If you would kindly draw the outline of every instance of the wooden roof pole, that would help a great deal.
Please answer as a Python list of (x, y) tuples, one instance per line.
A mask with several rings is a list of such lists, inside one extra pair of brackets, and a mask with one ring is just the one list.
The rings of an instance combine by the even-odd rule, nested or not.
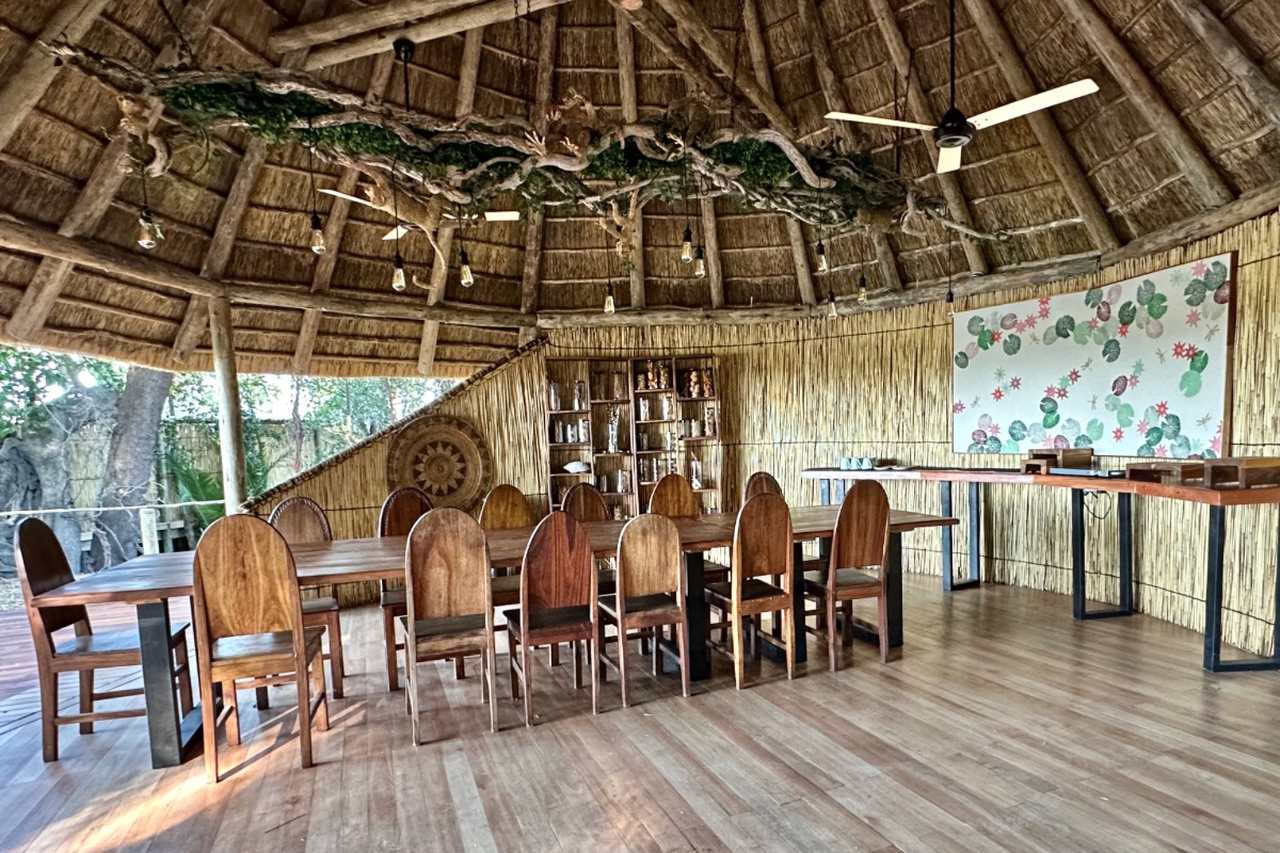
[[(321, 293), (329, 289), (335, 267), (351, 204), (346, 198), (334, 197), (324, 226), (325, 252), (316, 259), (310, 288), (312, 293)], [(315, 309), (308, 309), (304, 311), (292, 363), (295, 373), (302, 374), (308, 372), (323, 312)], [(394, 65), (394, 55), (385, 52), (376, 59), (365, 95), (366, 104), (374, 105), (381, 103)], [(336, 187), (339, 192), (350, 194), (354, 193), (361, 173), (356, 169), (348, 167), (342, 171)]]
[[(547, 126), (547, 112), (553, 97), (559, 8), (552, 7), (541, 12), (538, 61), (533, 110), (533, 124), (538, 133), (545, 134)], [(524, 259), (521, 292), (521, 312), (535, 314), (539, 301), (539, 290), (544, 233), (545, 214), (540, 206), (530, 211), (526, 227)], [(519, 344), (527, 344), (536, 334), (536, 329), (522, 329)]]
[(1133, 107), (1143, 115), (1170, 156), (1178, 165), (1192, 188), (1207, 207), (1219, 206), (1232, 200), (1235, 196), (1195, 139), (1171, 107), (1155, 83), (1116, 34), (1091, 0), (1057, 0), (1066, 21), (1082, 34), (1100, 60), (1125, 93)]
[[(761, 20), (756, 0), (744, 0), (744, 19), (743, 24), (755, 78), (759, 86), (767, 92), (773, 93), (774, 89)], [(787, 231), (795, 270), (800, 301), (807, 305), (816, 304), (816, 297), (805, 237), (800, 223), (789, 216), (783, 216)]]
[[(634, 34), (631, 22), (621, 9), (615, 8), (615, 33), (617, 46), (621, 108), (624, 122), (635, 122), (639, 120), (638, 111)], [(633, 242), (630, 253), (628, 304), (632, 307), (646, 307), (644, 243), (644, 227), (643, 206), (635, 215)]]
[(230, 300), (225, 295), (208, 300), (216, 399), (218, 406), (218, 428), (221, 469), (226, 515), (238, 513), (246, 498), (246, 472), (240, 397), (234, 347)]
[[(242, 154), (236, 173), (223, 204), (201, 266), (200, 276), (216, 280), (223, 276), (240, 228), (240, 224), (267, 154), (268, 145), (262, 138), (255, 136), (249, 140)], [(208, 327), (209, 308), (203, 299), (191, 299), (173, 343), (174, 355), (184, 358), (194, 350)], [(322, 14), (329, 0), (306, 0), (299, 14), (301, 20), (309, 20)], [(291, 53), (282, 58), (281, 68), (298, 68), (307, 55), (305, 50)]]
[[(843, 89), (843, 84), (837, 73), (835, 62), (814, 0), (797, 0), (799, 16), (812, 51), (815, 68), (828, 110), (849, 112), (850, 108)], [(899, 291), (905, 288), (892, 247), (885, 230), (869, 228), (868, 232), (873, 243), (882, 282), (889, 289)], [(849, 152), (856, 151), (857, 137), (852, 126), (846, 122), (834, 122), (835, 131), (844, 142)]]
[(481, 0), (391, 0), (380, 5), (370, 6), (362, 5), (349, 11), (341, 12), (310, 22), (280, 29), (270, 35), (267, 42), (270, 49), (278, 53), (313, 47), (374, 30), (438, 16), (458, 8), (477, 5)]
[[(917, 75), (911, 72), (911, 53), (889, 0), (870, 0), (869, 6), (877, 23), (897, 73), (907, 80), (907, 101), (917, 120), (934, 121), (935, 117)], [(962, 225), (972, 225), (972, 214), (958, 179), (955, 174), (942, 174), (935, 176), (951, 217)], [(984, 276), (989, 270), (989, 266), (978, 241), (962, 233), (960, 240), (971, 274)], [(937, 162), (938, 150), (930, 132), (921, 132), (932, 162)]]
[[(122, 130), (117, 130), (95, 164), (79, 195), (59, 226), (58, 233), (70, 237), (92, 233), (104, 215), (127, 176), (123, 167), (128, 153), (129, 135)], [(28, 283), (6, 326), (7, 335), (18, 340), (26, 340), (43, 327), (72, 270), (72, 264), (45, 256)], [(197, 45), (202, 41), (224, 0), (193, 0), (185, 7), (179, 23), (189, 43)], [(175, 34), (157, 56), (155, 66), (171, 64), (177, 58), (180, 41)], [(146, 117), (148, 130), (153, 129), (163, 113), (164, 104), (153, 102)]]
[[(398, 25), (314, 49), (308, 57), (304, 69), (313, 71), (353, 59), (390, 50), (395, 39), (407, 38), (419, 44), (447, 36), (482, 28), (489, 25), (513, 20), (517, 17), (565, 4), (571, 0), (529, 0), (519, 3), (508, 0), (485, 0), (487, 1), (455, 10), (404, 26)], [(373, 8), (361, 12), (373, 12)]]
[(73, 44), (81, 40), (110, 0), (73, 0), (54, 10), (48, 22), (28, 46), (17, 67), (7, 75), (7, 80), (0, 92), (0, 150), (6, 148), (25, 117), (44, 95), (59, 70), (52, 56), (38, 44), (65, 41)]
[(623, 6), (623, 0), (608, 0), (615, 10), (616, 15), (624, 19), (648, 38), (667, 58), (676, 69), (682, 72), (713, 100), (719, 100), (727, 97), (727, 93), (699, 52), (686, 50), (662, 20), (648, 7), (642, 6), (634, 10), (629, 10)]
[(1170, 4), (1193, 32), (1208, 46), (1213, 56), (1236, 81), (1248, 99), (1267, 116), (1274, 126), (1280, 127), (1280, 88), (1250, 56), (1238, 39), (1202, 0), (1168, 0)]
[[(482, 27), (465, 32), (463, 53), (460, 64), (458, 85), (455, 98), (454, 113), (457, 118), (465, 116), (473, 112), (479, 66), (483, 45), (484, 31)], [(454, 229), (439, 229), (435, 235), (439, 253), (434, 257), (430, 273), (429, 290), (426, 296), (427, 304), (434, 305), (443, 298), (447, 283)], [(423, 325), (418, 362), (418, 372), (425, 376), (431, 375), (434, 363), (440, 323), (428, 319)], [(438, 203), (431, 206), (439, 217), (441, 208)]]
[[(712, 308), (719, 308), (724, 306), (724, 293), (722, 267), (718, 242), (718, 227), (715, 209), (715, 200), (711, 198), (700, 198), (699, 203), (702, 235), (701, 246), (704, 256), (710, 303)], [(684, 47), (689, 48), (692, 38), (690, 31), (683, 27), (677, 27), (678, 38)], [(694, 84), (686, 77), (686, 92), (693, 95)]]
[[(1118, 248), (1120, 241), (1086, 174), (1049, 111), (1038, 111), (1026, 117), (1055, 173), (1090, 234), (1094, 245), (1102, 249)], [(1019, 99), (1029, 97), (1040, 91), (1001, 17), (990, 0), (964, 0), (969, 13), (982, 37), (984, 44), (1002, 73), (1014, 97)]]

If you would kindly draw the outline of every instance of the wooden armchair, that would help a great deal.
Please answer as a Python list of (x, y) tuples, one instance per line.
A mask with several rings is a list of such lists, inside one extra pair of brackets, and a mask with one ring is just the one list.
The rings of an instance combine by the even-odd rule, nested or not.
[[(34, 608), (32, 598), (70, 583), (74, 579), (64, 553), (52, 529), (41, 520), (29, 517), (18, 525), (14, 541), (16, 570), (35, 647), (40, 696), (43, 760), (49, 763), (58, 759), (58, 726), (79, 723), (81, 734), (92, 734), (94, 721), (146, 716), (145, 708), (94, 711), (95, 702), (144, 694), (141, 688), (97, 692), (94, 688), (95, 670), (142, 665), (137, 631), (124, 629), (94, 633), (85, 606)], [(170, 637), (181, 709), (184, 716), (192, 709), (191, 677), (186, 642), (186, 623), (174, 628)], [(59, 715), (58, 677), (64, 672), (79, 673), (79, 713)], [(73, 627), (75, 636), (55, 640), (54, 633), (64, 628)]]
[(570, 642), (573, 648), (575, 689), (582, 686), (581, 644), (585, 641), (589, 646), (589, 662), (593, 715), (598, 709), (597, 662), (599, 658), (596, 631), (597, 581), (592, 548), (585, 530), (573, 518), (562, 512), (553, 512), (536, 527), (527, 546), (520, 574), (520, 606), (504, 611), (508, 626), (510, 646), (509, 660), (513, 700), (523, 691), (525, 724), (530, 727), (533, 718), (532, 699), (533, 683), (530, 652), (532, 646)]
[[(776, 611), (784, 613), (782, 645), (785, 651), (788, 680), (794, 676), (796, 614), (792, 604), (793, 563), (792, 526), (787, 504), (780, 495), (760, 494), (747, 501), (738, 514), (733, 537), (730, 582), (707, 584), (707, 596), (710, 603), (730, 613), (736, 686), (739, 690), (743, 687), (746, 657), (744, 629), (747, 621), (766, 612)], [(773, 644), (778, 641), (759, 631), (757, 623), (750, 626), (754, 646), (762, 639)], [(782, 575), (783, 586), (779, 587), (760, 578), (775, 575)]]
[[(202, 535), (195, 552), (193, 570), (194, 604), (206, 774), (208, 782), (218, 782), (217, 728), (225, 723), (227, 743), (238, 746), (240, 739), (236, 687), (241, 682), (255, 688), (294, 680), (298, 698), (301, 763), (304, 768), (313, 765), (311, 727), (314, 721), (322, 732), (328, 729), (328, 711), (321, 645), (325, 627), (304, 625), (295, 564), (285, 538), (269, 524), (251, 515), (233, 515), (215, 521)], [(222, 684), (222, 710), (215, 714), (214, 683)]]
[[(688, 634), (685, 605), (685, 573), (678, 528), (668, 517), (646, 513), (629, 521), (620, 535), (617, 558), (616, 594), (601, 595), (598, 602), (600, 621), (598, 644), (601, 661), (619, 672), (622, 706), (629, 707), (626, 655), (626, 642), (619, 642), (617, 661), (608, 658), (602, 639), (604, 625), (611, 621), (617, 628), (617, 637), (625, 638), (629, 629), (656, 628), (665, 625), (674, 626), (681, 662), (682, 695), (689, 696), (689, 673)], [(663, 653), (655, 648), (655, 658)]]
[[(887, 662), (889, 655), (885, 567), (889, 540), (890, 504), (883, 487), (877, 481), (859, 480), (852, 483), (842, 502), (833, 536), (829, 561), (824, 570), (805, 572), (805, 595), (817, 599), (822, 608), (828, 645), (830, 671), (837, 671), (839, 663), (836, 614), (837, 604), (842, 606), (845, 626), (843, 645), (852, 646), (852, 604), (855, 599), (877, 598), (880, 654), (881, 662)], [(875, 573), (867, 572), (869, 568), (877, 569)]]
[[(408, 536), (415, 523), (433, 508), (429, 496), (418, 486), (404, 486), (393, 490), (384, 501), (379, 512), (377, 532), (378, 537)], [(384, 580), (380, 584), (380, 605), (382, 614), (388, 689), (394, 691), (399, 689), (397, 653), (402, 647), (397, 643), (396, 619), (407, 614), (405, 588)]]
[(491, 732), (497, 730), (494, 665), (495, 657), (489, 554), (484, 532), (472, 517), (455, 508), (438, 508), (421, 517), (412, 528), (406, 549), (406, 614), (397, 618), (397, 635), (404, 643), (407, 686), (407, 704), (411, 716), (414, 745), (420, 744), (420, 683), (416, 663), (475, 654), (480, 656), (482, 701), (488, 696)]
[[(279, 531), (291, 547), (307, 544), (331, 541), (333, 537), (328, 519), (322, 507), (309, 497), (295, 496), (286, 499), (275, 507), (269, 517), (268, 522)], [(301, 600), (304, 625), (324, 627), (328, 635), (330, 652), (324, 656), (330, 663), (334, 698), (342, 698), (345, 674), (341, 632), (340, 609), (336, 596), (323, 596)], [(266, 690), (258, 692), (258, 706), (263, 709), (267, 705)]]

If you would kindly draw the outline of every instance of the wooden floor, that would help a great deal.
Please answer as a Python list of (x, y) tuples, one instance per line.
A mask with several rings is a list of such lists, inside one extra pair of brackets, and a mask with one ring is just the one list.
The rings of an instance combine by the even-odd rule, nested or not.
[(62, 761), (43, 764), (28, 690), (0, 702), (0, 761), (0, 849), (287, 850), (499, 849), (504, 850), (814, 850), (1275, 851), (1280, 833), (1280, 674), (1206, 675), (1199, 667), (1201, 636), (1145, 617), (1073, 624), (1067, 597), (996, 586), (942, 596), (936, 577), (907, 579), (905, 657), (882, 667), (870, 646), (858, 643), (853, 667), (831, 676), (821, 654), (790, 684), (779, 667), (765, 662), (760, 685), (737, 693), (726, 661), (717, 661), (715, 680), (684, 701), (675, 678), (635, 677), (637, 705), (621, 711), (615, 680), (602, 690), (602, 714), (591, 717), (588, 690), (571, 691), (568, 666), (535, 669), (538, 726), (525, 730), (505, 684), (505, 656), (499, 659), (502, 732), (488, 735), (476, 677), (457, 682), (445, 666), (425, 666), (428, 746), (411, 747), (402, 694), (386, 693), (376, 611), (344, 612), (349, 674), (346, 699), (333, 703), (334, 729), (316, 736), (317, 768), (300, 770), (290, 689), (275, 690), (273, 707), (260, 718), (244, 693), (245, 746), (224, 753), (236, 772), (218, 786), (205, 785), (200, 760), (161, 773), (149, 769), (146, 728), (141, 719), (103, 723), (92, 737), (64, 727)]

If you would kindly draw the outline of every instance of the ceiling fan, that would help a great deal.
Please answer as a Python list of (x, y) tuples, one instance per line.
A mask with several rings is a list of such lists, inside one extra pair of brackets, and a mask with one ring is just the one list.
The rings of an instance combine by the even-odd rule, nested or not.
[(829, 119), (926, 131), (930, 131), (939, 149), (937, 168), (939, 174), (955, 171), (961, 167), (963, 147), (973, 140), (977, 131), (1097, 92), (1099, 86), (1091, 79), (1078, 80), (987, 111), (969, 118), (956, 107), (956, 1), (950, 0), (950, 106), (936, 127), (915, 122), (835, 111), (827, 113), (825, 117)]
[[(518, 221), (520, 217), (519, 211), (513, 210), (499, 210), (497, 211), (484, 211), (483, 217), (486, 222), (501, 222)], [(318, 192), (359, 204), (379, 209), (366, 199), (330, 188), (320, 188)], [(382, 237), (383, 240), (393, 240), (411, 233), (412, 227), (403, 223), (399, 223)], [(454, 219), (460, 218), (450, 213), (445, 213), (445, 218)]]

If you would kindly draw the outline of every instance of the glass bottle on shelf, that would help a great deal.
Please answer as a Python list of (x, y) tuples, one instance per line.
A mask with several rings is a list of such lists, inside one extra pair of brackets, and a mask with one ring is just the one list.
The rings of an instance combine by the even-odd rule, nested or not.
[(690, 483), (693, 489), (698, 490), (703, 488), (702, 481), (702, 464), (700, 460), (691, 456), (689, 460), (689, 477)]
[(575, 382), (573, 400), (573, 407), (575, 411), (580, 411), (586, 408), (587, 402), (587, 389), (585, 380), (580, 379)]
[(560, 404), (561, 394), (559, 382), (551, 381), (548, 386), (548, 401), (549, 409), (554, 412), (560, 410)]

